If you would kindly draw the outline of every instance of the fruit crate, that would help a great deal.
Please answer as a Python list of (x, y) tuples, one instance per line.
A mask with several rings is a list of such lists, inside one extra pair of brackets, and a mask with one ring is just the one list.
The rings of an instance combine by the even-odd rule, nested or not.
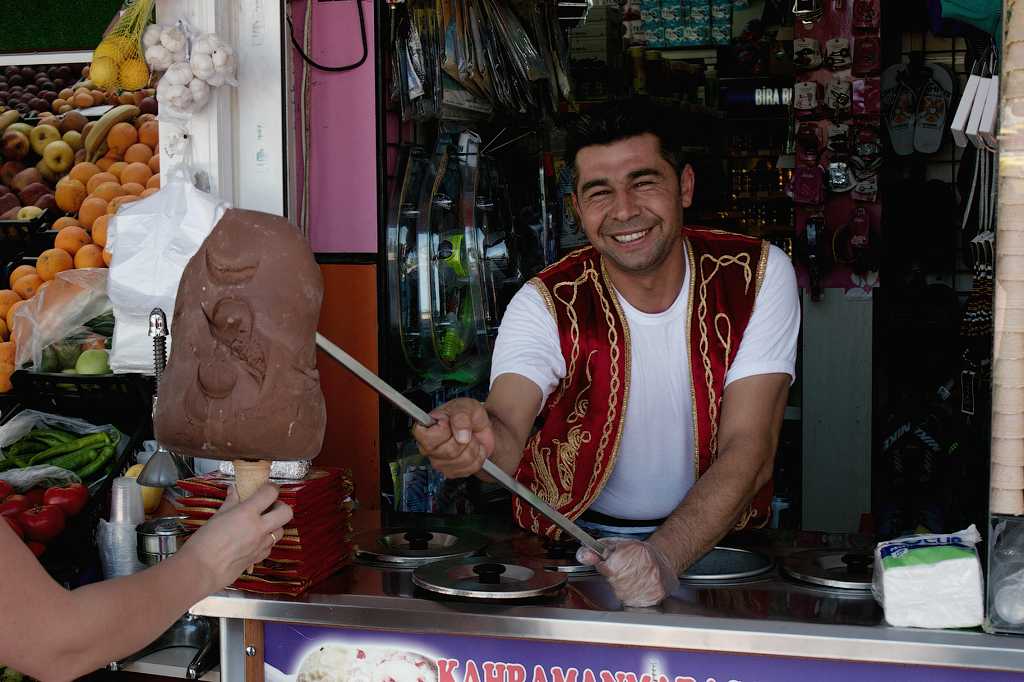
[(34, 257), (53, 244), (50, 228), (60, 215), (49, 209), (41, 215), (31, 220), (0, 220), (0, 261), (3, 265), (5, 277), (2, 288), (6, 288), (10, 272), (22, 259), (33, 258), (27, 263), (34, 264)]

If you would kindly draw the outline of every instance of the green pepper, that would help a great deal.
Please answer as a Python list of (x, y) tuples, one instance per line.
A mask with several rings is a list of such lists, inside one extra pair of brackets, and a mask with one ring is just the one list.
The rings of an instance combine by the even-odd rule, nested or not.
[(92, 460), (88, 465), (76, 472), (80, 478), (84, 480), (100, 471), (113, 457), (115, 448), (109, 445), (101, 449), (99, 455)]
[(55, 440), (64, 443), (69, 443), (76, 440), (77, 436), (58, 429), (51, 429), (34, 429), (30, 434), (30, 435), (40, 439), (49, 440)]
[(29, 460), (30, 464), (42, 463), (60, 455), (73, 454), (81, 450), (96, 447), (101, 447), (110, 444), (110, 438), (106, 432), (98, 432), (78, 439), (71, 442), (52, 447), (34, 455)]
[(70, 471), (76, 471), (89, 465), (97, 456), (100, 450), (99, 446), (91, 448), (84, 448), (71, 453), (60, 456), (44, 463), (50, 466), (54, 466), (66, 469)]

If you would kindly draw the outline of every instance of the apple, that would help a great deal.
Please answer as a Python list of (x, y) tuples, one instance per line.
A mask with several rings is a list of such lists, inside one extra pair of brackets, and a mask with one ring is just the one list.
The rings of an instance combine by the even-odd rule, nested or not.
[(33, 129), (31, 125), (22, 121), (18, 121), (9, 125), (4, 131), (13, 131), (20, 132), (28, 137)]
[(30, 142), (28, 137), (19, 131), (9, 129), (12, 125), (4, 133), (0, 141), (0, 151), (5, 158), (11, 160), (19, 160), (25, 158), (28, 154), (30, 150)]
[(9, 184), (12, 190), (19, 193), (33, 183), (42, 182), (43, 178), (39, 171), (34, 168), (27, 168), (21, 171), (14, 176)]
[(10, 193), (0, 197), (0, 216), (12, 210), (16, 213), (21, 207), (20, 202), (15, 194)]
[(32, 148), (36, 153), (42, 156), (46, 147), (51, 143), (61, 139), (60, 131), (54, 126), (49, 124), (41, 124), (33, 128), (29, 136)]
[(78, 130), (69, 130), (62, 135), (62, 140), (70, 146), (72, 150), (77, 151), (83, 148), (84, 142), (82, 135)]
[(72, 130), (81, 132), (89, 120), (78, 111), (72, 111), (63, 115), (60, 124), (60, 132), (65, 133)]
[(35, 206), (24, 206), (16, 214), (18, 220), (31, 220), (42, 215), (44, 211), (40, 208)]
[(51, 193), (47, 193), (38, 198), (33, 206), (43, 209), (44, 211), (49, 210), (60, 212), (55, 199), (55, 195)]
[(10, 186), (15, 175), (25, 169), (25, 165), (17, 161), (8, 161), (0, 165), (0, 181), (5, 185)]
[(7, 186), (0, 184), (0, 196), (3, 196), (10, 193), (10, 189)]
[(29, 185), (19, 192), (18, 196), (22, 206), (29, 206), (34, 205), (39, 198), (45, 194), (52, 193), (52, 190), (46, 185), (40, 182), (36, 182)]
[(66, 141), (59, 139), (48, 144), (43, 152), (43, 159), (48, 167), (56, 173), (63, 173), (70, 170), (74, 162), (74, 153), (75, 149)]
[(55, 185), (57, 181), (61, 178), (63, 174), (53, 171), (42, 158), (35, 164), (35, 168), (39, 173), (43, 181), (51, 185)]

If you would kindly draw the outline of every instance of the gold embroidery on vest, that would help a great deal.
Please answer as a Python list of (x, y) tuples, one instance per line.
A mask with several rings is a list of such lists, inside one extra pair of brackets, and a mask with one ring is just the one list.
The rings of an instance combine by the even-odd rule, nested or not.
[[(572, 346), (565, 376), (558, 389), (551, 404), (556, 405), (560, 402), (574, 377), (580, 351), (579, 342), (580, 333), (577, 313), (574, 306), (578, 293), (579, 286), (589, 279), (593, 269), (589, 263), (585, 263), (583, 273), (571, 282), (561, 282), (555, 285), (552, 292), (553, 298), (563, 305), (570, 325), (570, 338)], [(571, 286), (572, 292), (571, 297), (567, 299), (560, 296), (560, 289)]]
[(691, 403), (694, 452), (693, 458), (695, 482), (700, 476), (700, 454), (699, 421), (697, 410), (696, 387), (695, 383), (696, 379), (692, 372), (692, 360), (693, 356), (692, 331), (691, 327), (693, 314), (693, 305), (696, 287), (692, 284), (696, 276), (696, 268), (694, 252), (690, 241), (684, 234), (684, 246), (687, 258), (687, 264), (690, 281), (688, 295), (687, 311), (685, 323), (685, 339), (687, 354), (687, 361), (690, 377)]
[(756, 277), (755, 292), (755, 306), (756, 304), (756, 298), (759, 293), (765, 275), (770, 249), (770, 244), (766, 241), (762, 241)]
[(571, 493), (560, 490), (549, 467), (549, 459), (551, 455), (551, 449), (540, 447), (540, 432), (538, 432), (531, 441), (531, 454), (534, 466), (536, 477), (533, 488), (535, 492), (556, 509), (560, 509), (571, 501)]
[(585, 417), (589, 407), (589, 401), (585, 396), (591, 387), (592, 383), (591, 360), (598, 351), (593, 349), (588, 356), (585, 368), (586, 384), (577, 395), (574, 405), (573, 411), (566, 420), (567, 424), (577, 424), (569, 429), (566, 442), (556, 439), (551, 440), (556, 448), (556, 465), (563, 490), (571, 490), (575, 473), (577, 456), (582, 445), (591, 441), (592, 437), (589, 431), (585, 430), (578, 422)]
[(552, 300), (551, 294), (544, 282), (535, 276), (527, 282), (535, 288), (542, 298), (548, 310), (557, 324), (557, 315), (553, 299)]
[[(700, 333), (699, 348), (705, 372), (705, 378), (708, 394), (711, 431), (709, 443), (711, 461), (718, 457), (718, 397), (714, 387), (714, 380), (709, 352), (709, 338), (707, 326), (707, 285), (722, 268), (737, 264), (743, 268), (746, 286), (744, 291), (748, 291), (753, 276), (750, 265), (750, 253), (742, 253), (738, 255), (727, 255), (717, 258), (710, 254), (701, 254), (699, 266), (699, 282), (698, 318)], [(718, 340), (722, 344), (722, 334), (719, 324), (724, 318), (727, 328), (731, 330), (731, 322), (726, 314), (718, 312), (713, 321)], [(709, 272), (705, 273), (705, 262), (710, 262), (715, 267)], [(726, 363), (728, 362), (729, 344), (724, 344), (726, 352)]]

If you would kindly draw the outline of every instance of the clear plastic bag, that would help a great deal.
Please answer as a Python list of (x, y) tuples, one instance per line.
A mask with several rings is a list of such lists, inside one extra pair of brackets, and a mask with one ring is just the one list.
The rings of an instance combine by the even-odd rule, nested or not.
[(69, 338), (68, 348), (77, 348), (80, 355), (82, 345), (87, 342), (93, 347), (101, 347), (98, 337), (103, 335), (91, 329), (86, 325), (98, 326), (97, 319), (112, 309), (107, 293), (108, 271), (102, 267), (63, 271), (34, 297), (18, 308), (14, 316), (14, 339), (16, 343), (15, 366), (20, 368), (31, 367), (36, 371), (62, 371), (58, 369), (45, 370), (43, 366), (52, 366), (52, 362), (44, 363), (44, 350)]

